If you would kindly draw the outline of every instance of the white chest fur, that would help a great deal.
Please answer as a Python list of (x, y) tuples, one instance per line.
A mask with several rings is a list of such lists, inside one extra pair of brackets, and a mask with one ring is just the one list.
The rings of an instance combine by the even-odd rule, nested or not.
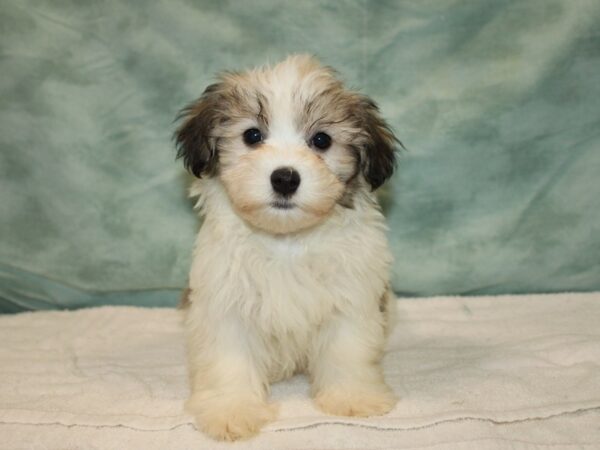
[[(194, 292), (193, 302), (204, 304), (202, 308), (207, 316), (222, 317), (225, 310), (234, 310), (253, 325), (276, 334), (315, 326), (335, 311), (353, 311), (357, 313), (377, 302), (385, 289), (391, 257), (388, 249), (383, 218), (375, 203), (370, 198), (358, 198), (353, 210), (339, 206), (325, 223), (304, 232), (285, 236), (274, 236), (252, 229), (236, 216), (224, 198), (212, 203), (203, 202), (203, 210), (206, 217), (198, 236), (190, 276), (190, 287)], [(212, 192), (206, 198), (213, 199), (216, 195)]]
[(303, 364), (314, 338), (323, 324), (337, 314), (359, 316), (359, 320), (378, 314), (379, 302), (386, 289), (391, 256), (388, 249), (383, 218), (376, 204), (368, 197), (358, 198), (353, 209), (337, 206), (330, 218), (318, 226), (297, 234), (282, 236), (271, 235), (251, 228), (238, 217), (224, 198), (211, 202), (218, 194), (212, 191), (202, 205), (205, 220), (198, 235), (190, 274), (191, 308), (188, 319), (194, 329), (209, 328), (228, 320), (243, 332), (260, 340), (251, 347), (270, 348), (264, 354), (270, 356), (265, 362), (272, 379), (286, 377)]

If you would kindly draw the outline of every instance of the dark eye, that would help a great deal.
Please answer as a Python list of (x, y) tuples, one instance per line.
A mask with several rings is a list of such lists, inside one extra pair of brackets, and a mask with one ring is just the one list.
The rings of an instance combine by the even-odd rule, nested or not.
[(312, 145), (318, 149), (320, 150), (324, 150), (328, 149), (331, 145), (331, 137), (327, 134), (323, 132), (318, 132), (313, 136), (312, 141)]
[(243, 139), (246, 144), (251, 146), (256, 144), (262, 141), (263, 137), (261, 131), (256, 128), (252, 128), (247, 130), (243, 133)]

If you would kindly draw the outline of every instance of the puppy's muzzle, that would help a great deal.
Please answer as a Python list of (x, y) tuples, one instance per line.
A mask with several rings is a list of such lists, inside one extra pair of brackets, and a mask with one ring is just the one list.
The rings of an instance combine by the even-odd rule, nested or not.
[(276, 169), (272, 173), (270, 179), (273, 190), (284, 197), (287, 198), (291, 197), (297, 190), (301, 181), (300, 174), (294, 169), (290, 167), (284, 167)]

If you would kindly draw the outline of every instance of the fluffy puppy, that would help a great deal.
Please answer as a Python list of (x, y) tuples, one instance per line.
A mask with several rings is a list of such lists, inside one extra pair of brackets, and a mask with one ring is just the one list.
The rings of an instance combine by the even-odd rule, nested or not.
[(181, 125), (175, 134), (178, 155), (196, 178), (191, 189), (204, 220), (197, 237), (186, 297), (186, 328), (190, 378), (192, 394), (185, 406), (202, 430), (215, 439), (232, 440), (250, 437), (276, 416), (276, 407), (268, 402), (269, 384), (303, 371), (309, 375), (315, 404), (327, 414), (366, 416), (384, 414), (392, 409), (397, 399), (385, 383), (380, 362), (390, 320), (388, 272), (392, 261), (385, 234), (386, 226), (373, 192), (393, 174), (396, 139), (381, 117), (373, 100), (345, 88), (332, 71), (310, 56), (295, 55), (278, 64), (241, 73), (225, 73), (194, 102), (181, 112)]

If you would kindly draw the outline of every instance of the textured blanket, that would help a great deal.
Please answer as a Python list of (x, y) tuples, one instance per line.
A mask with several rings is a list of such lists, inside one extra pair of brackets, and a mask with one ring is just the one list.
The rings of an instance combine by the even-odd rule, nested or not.
[(0, 316), (0, 448), (72, 449), (79, 448), (124, 449), (280, 448), (297, 449), (367, 448), (380, 449), (403, 448), (600, 448), (600, 294), (563, 294), (565, 295), (411, 299), (398, 301), (399, 322), (391, 337), (384, 363), (387, 379), (401, 399), (396, 408), (385, 417), (349, 418), (327, 416), (318, 411), (308, 399), (308, 383), (302, 376), (274, 385), (272, 396), (280, 405), (280, 418), (254, 439), (236, 444), (217, 444), (196, 431), (191, 418), (182, 411), (182, 404), (188, 393), (180, 312), (172, 309), (150, 309), (127, 307), (105, 307), (67, 312), (49, 311)]

